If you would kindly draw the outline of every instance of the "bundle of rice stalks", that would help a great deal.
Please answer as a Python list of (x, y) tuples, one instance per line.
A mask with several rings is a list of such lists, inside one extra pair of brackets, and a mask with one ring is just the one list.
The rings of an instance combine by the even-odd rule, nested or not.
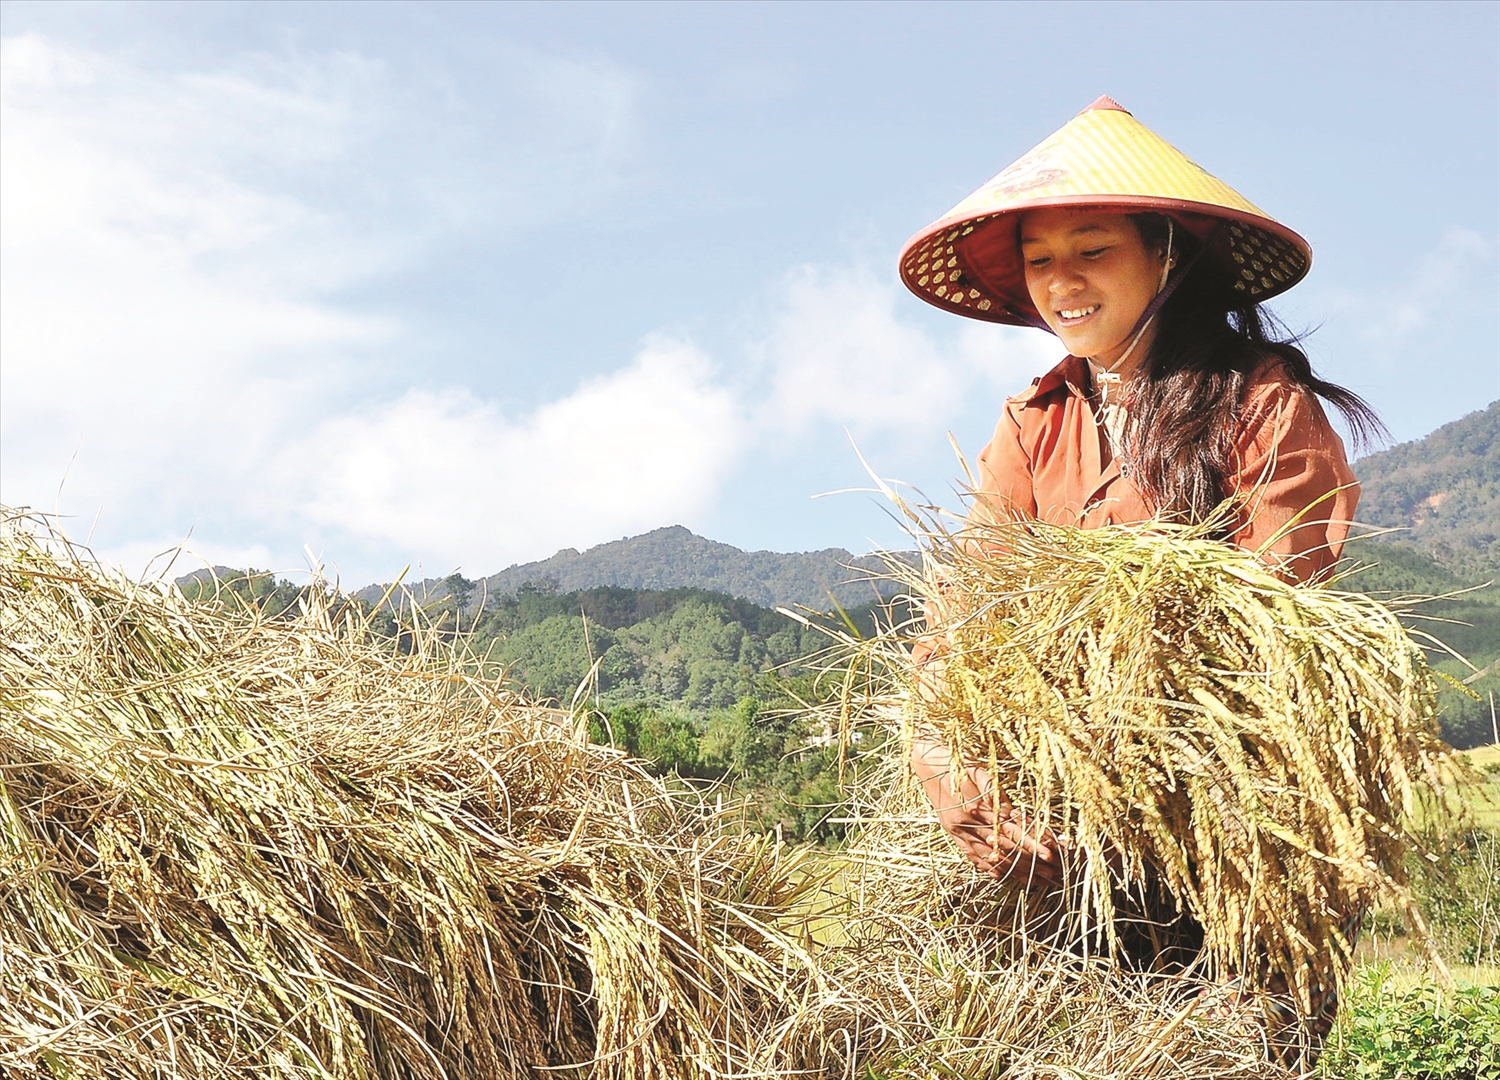
[[(888, 942), (838, 974), (840, 995), (819, 1002), (817, 1009), (792, 1017), (774, 1035), (789, 1075), (839, 1076), (867, 1080), (923, 1080), (982, 1077), (997, 1080), (1076, 1080), (1080, 1077), (1128, 1077), (1134, 1080), (1293, 1080), (1299, 1073), (1269, 1061), (1264, 1031), (1249, 1014), (1203, 1020), (1195, 993), (1100, 964), (1068, 966), (1046, 959), (997, 964), (982, 934), (939, 934), (929, 923), (925, 934)], [(789, 1050), (800, 1039), (815, 1048), (803, 1058)], [(811, 1058), (822, 1066), (798, 1073), (796, 1065)]]
[(769, 1019), (797, 1009), (789, 985), (813, 985), (799, 937), (773, 923), (816, 879), (776, 842), (721, 830), (703, 801), (669, 789), (611, 750), (589, 745), (570, 715), (535, 706), (473, 676), (465, 657), (423, 641), (406, 656), (371, 638), (357, 613), (306, 599), (299, 618), (272, 622), (230, 605), (189, 606), (173, 588), (131, 585), (11, 515), (0, 541), (0, 1072), (41, 1077), (476, 1078), (727, 1076), (742, 1074)]
[[(904, 640), (894, 633), (857, 645), (857, 663), (883, 670), (907, 704), (907, 735), (920, 726), (946, 740), (961, 763), (984, 764), (1036, 824), (1071, 840), (1069, 905), (1108, 951), (1120, 947), (1116, 909), (1129, 898), (1136, 918), (1203, 928), (1198, 970), (1215, 980), (1232, 976), (1288, 994), (1305, 1018), (1324, 1008), (1348, 967), (1360, 916), (1382, 893), (1405, 899), (1403, 866), (1419, 778), (1434, 778), (1436, 687), (1423, 655), (1390, 608), (1362, 594), (1287, 584), (1252, 554), (1210, 538), (1207, 529), (1160, 525), (1082, 530), (1030, 522), (929, 534), (926, 572), (905, 574), (907, 587), (926, 604), (941, 657), (916, 684)], [(1035, 890), (1010, 910), (1021, 929), (1035, 913)]]

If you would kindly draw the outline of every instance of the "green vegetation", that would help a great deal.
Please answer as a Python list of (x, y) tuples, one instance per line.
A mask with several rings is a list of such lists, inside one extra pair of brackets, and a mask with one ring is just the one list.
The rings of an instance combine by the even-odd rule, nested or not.
[(505, 666), (516, 680), (540, 695), (567, 702), (598, 660), (597, 691), (601, 709), (640, 703), (681, 707), (695, 712), (731, 706), (754, 693), (764, 674), (814, 652), (822, 645), (806, 627), (772, 610), (730, 596), (693, 589), (642, 591), (611, 586), (564, 593), (529, 584), (510, 596), (498, 597), (469, 630), (472, 646)]
[(1388, 963), (1363, 967), (1350, 986), (1343, 1017), (1320, 1064), (1319, 1075), (1340, 1080), (1500, 1080), (1500, 987), (1470, 986), (1445, 991), (1430, 984), (1401, 988)]
[(1387, 600), (1404, 596), (1451, 596), (1413, 607), (1402, 619), (1411, 629), (1434, 637), (1465, 659), (1458, 659), (1434, 647), (1429, 654), (1437, 669), (1450, 679), (1441, 693), (1441, 719), (1444, 736), (1454, 747), (1465, 749), (1491, 743), (1495, 738), (1495, 720), (1491, 712), (1491, 699), (1500, 700), (1500, 585), (1488, 579), (1457, 574), (1408, 542), (1376, 543), (1366, 541), (1351, 543), (1346, 551), (1346, 568), (1361, 567), (1344, 581), (1343, 585)]
[[(838, 840), (844, 829), (833, 812), (839, 805), (837, 749), (830, 734), (805, 715), (805, 704), (831, 693), (805, 661), (828, 641), (818, 630), (748, 601), (697, 589), (635, 590), (609, 586), (564, 593), (532, 584), (498, 600), (471, 624), (470, 644), (519, 685), (566, 705), (592, 678), (594, 740), (615, 745), (650, 762), (654, 771), (688, 779), (726, 781), (733, 795), (745, 797), (748, 827), (781, 831), (788, 839)], [(845, 615), (855, 625), (871, 629), (877, 608), (874, 604)]]
[(1370, 915), (1360, 954), (1365, 963), (1356, 972), (1319, 1075), (1340, 1080), (1434, 1080), (1458, 1078), (1500, 1079), (1500, 747), (1489, 746), (1461, 755), (1473, 772), (1460, 789), (1464, 809), (1451, 829), (1427, 836), (1428, 859), (1414, 855), (1408, 861), (1409, 880), (1422, 915), (1437, 938), (1440, 952), (1454, 966), (1457, 988), (1442, 989), (1432, 981), (1420, 949), (1409, 936), (1404, 914), (1387, 907)]
[[(1500, 973), (1500, 746), (1487, 746), (1458, 756), (1449, 795), (1457, 795), (1457, 813), (1451, 816), (1432, 816), (1422, 824), (1424, 853), (1411, 853), (1406, 866), (1412, 891), (1425, 920), (1436, 935), (1441, 953), (1451, 961), (1481, 972)], [(1374, 956), (1396, 956), (1409, 947), (1407, 917), (1401, 912), (1385, 907), (1373, 913), (1368, 922)]]
[(1366, 524), (1405, 530), (1402, 536), (1453, 572), (1482, 580), (1500, 575), (1500, 401), (1442, 427), (1424, 438), (1361, 459), (1353, 466), (1363, 486), (1358, 517)]

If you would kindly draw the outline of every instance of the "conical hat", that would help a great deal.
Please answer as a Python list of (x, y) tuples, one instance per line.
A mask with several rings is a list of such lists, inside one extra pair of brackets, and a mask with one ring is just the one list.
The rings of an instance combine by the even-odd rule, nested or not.
[(1027, 292), (1018, 240), (1019, 215), (1030, 208), (1063, 206), (1095, 207), (1121, 212), (1159, 211), (1210, 244), (1197, 273), (1216, 269), (1244, 301), (1261, 302), (1292, 287), (1306, 275), (1311, 263), (1310, 245), (1147, 128), (1111, 98), (1103, 97), (908, 242), (899, 260), (902, 279), (913, 292), (934, 305), (974, 318), (1018, 325), (1044, 325)]

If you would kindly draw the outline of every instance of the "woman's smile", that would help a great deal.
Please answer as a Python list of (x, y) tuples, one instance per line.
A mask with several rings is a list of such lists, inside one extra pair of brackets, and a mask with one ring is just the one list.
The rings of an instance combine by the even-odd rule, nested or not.
[(1077, 306), (1070, 308), (1058, 309), (1056, 313), (1060, 322), (1066, 326), (1077, 326), (1100, 310), (1101, 304), (1096, 304)]

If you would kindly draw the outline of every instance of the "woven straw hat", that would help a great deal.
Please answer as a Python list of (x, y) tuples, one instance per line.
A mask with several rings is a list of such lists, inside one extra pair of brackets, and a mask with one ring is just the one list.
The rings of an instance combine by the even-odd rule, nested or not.
[(1019, 215), (1027, 209), (1058, 206), (1094, 207), (1121, 212), (1159, 211), (1209, 245), (1198, 273), (1214, 267), (1244, 300), (1258, 303), (1291, 288), (1306, 275), (1311, 263), (1310, 245), (1148, 129), (1111, 98), (1101, 97), (1048, 139), (978, 189), (947, 214), (908, 241), (899, 260), (902, 279), (913, 292), (934, 305), (973, 318), (1018, 325), (1045, 326), (1028, 295), (1018, 240)]

